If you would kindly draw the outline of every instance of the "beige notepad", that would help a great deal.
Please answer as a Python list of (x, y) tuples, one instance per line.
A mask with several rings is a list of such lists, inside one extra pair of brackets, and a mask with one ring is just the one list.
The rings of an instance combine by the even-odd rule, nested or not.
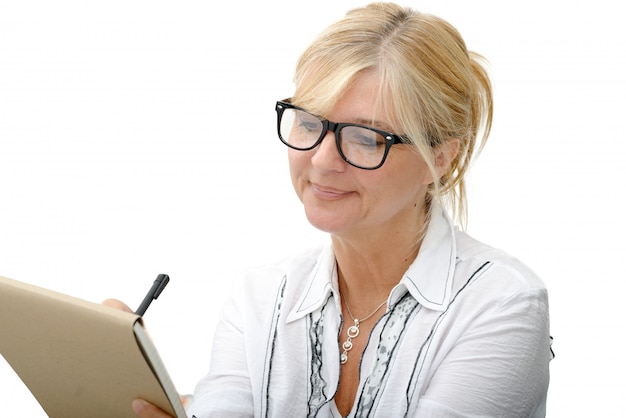
[(26, 385), (50, 418), (82, 417), (99, 418), (136, 417), (131, 408), (132, 401), (137, 398), (147, 399), (175, 417), (186, 417), (185, 412), (177, 392), (152, 342), (146, 333), (139, 316), (0, 276), (0, 352)]

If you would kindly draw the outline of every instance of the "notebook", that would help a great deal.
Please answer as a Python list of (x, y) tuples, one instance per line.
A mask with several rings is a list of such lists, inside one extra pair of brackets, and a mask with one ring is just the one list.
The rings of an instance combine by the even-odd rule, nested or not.
[(185, 411), (174, 385), (152, 341), (144, 328), (141, 318), (137, 315), (0, 276), (0, 353), (24, 383), (50, 418), (84, 417), (103, 418), (120, 417), (137, 418), (131, 408), (132, 401), (138, 397), (149, 401), (175, 417), (186, 417)]

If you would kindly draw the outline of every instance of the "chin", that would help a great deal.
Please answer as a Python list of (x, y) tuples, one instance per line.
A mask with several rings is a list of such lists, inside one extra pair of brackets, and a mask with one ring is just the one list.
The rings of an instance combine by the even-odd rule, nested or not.
[(306, 217), (311, 225), (320, 231), (325, 232), (331, 234), (336, 234), (345, 228), (345, 220), (344, 220), (337, 216), (337, 214), (332, 212), (320, 213), (321, 212), (316, 210), (312, 210), (307, 211), (305, 207)]

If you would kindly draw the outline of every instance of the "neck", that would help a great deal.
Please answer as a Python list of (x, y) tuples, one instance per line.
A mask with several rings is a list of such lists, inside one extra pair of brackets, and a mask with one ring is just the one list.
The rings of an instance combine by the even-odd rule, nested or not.
[(423, 240), (428, 222), (428, 206), (425, 202), (413, 212), (391, 220), (384, 225), (379, 225), (375, 228), (362, 227), (356, 230), (331, 235), (334, 253), (337, 260), (337, 270), (339, 278), (339, 290), (350, 306), (354, 308), (353, 313), (356, 319), (368, 314), (384, 300), (388, 298), (391, 291), (400, 281), (406, 271), (416, 258)]
[(391, 291), (399, 282), (410, 265), (416, 258), (420, 248), (426, 227), (426, 215), (415, 228), (407, 228), (403, 231), (374, 235), (366, 239), (353, 240), (333, 235), (332, 242), (337, 262), (339, 281), (339, 289), (349, 306), (353, 308), (354, 317), (359, 319), (367, 315), (381, 303), (387, 299)]

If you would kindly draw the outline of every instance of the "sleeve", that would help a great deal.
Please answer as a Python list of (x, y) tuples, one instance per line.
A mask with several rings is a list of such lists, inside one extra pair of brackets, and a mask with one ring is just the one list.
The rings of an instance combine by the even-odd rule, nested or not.
[(428, 387), (419, 400), (416, 416), (421, 418), (436, 417), (458, 418), (467, 417), (544, 417), (549, 379), (549, 363), (552, 358), (551, 343), (549, 332), (548, 299), (546, 289), (534, 288), (520, 291), (503, 300), (486, 304), (484, 308), (469, 311), (475, 317), (468, 321), (465, 329), (461, 331), (452, 348), (448, 351), (433, 375)]
[(187, 416), (198, 418), (247, 418), (253, 416), (253, 399), (251, 381), (249, 376), (243, 331), (243, 321), (241, 297), (240, 293), (232, 296), (224, 307), (216, 329), (211, 357), (209, 373), (199, 381), (194, 394), (194, 401), (189, 408)]

